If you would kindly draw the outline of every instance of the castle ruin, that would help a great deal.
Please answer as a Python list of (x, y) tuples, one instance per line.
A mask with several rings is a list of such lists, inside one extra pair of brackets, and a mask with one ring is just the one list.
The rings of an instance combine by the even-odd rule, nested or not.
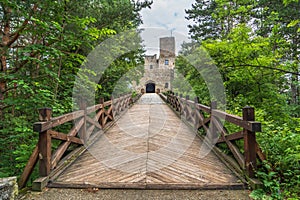
[(157, 58), (157, 55), (149, 55), (145, 56), (144, 70), (144, 74), (143, 78), (141, 78), (139, 86), (137, 88), (138, 91), (144, 93), (144, 92), (149, 93), (158, 93), (170, 90), (172, 89), (171, 82), (174, 76), (175, 58), (176, 60), (175, 49), (175, 37), (165, 37), (160, 39), (159, 43), (160, 51), (159, 58)]

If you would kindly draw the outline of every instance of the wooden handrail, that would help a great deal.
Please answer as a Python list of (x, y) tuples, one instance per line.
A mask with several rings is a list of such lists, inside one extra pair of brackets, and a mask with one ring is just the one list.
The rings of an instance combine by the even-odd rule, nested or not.
[[(197, 131), (203, 128), (211, 143), (217, 140), (216, 144), (225, 143), (233, 155), (240, 167), (240, 168), (244, 170), (246, 175), (250, 178), (254, 178), (255, 174), (257, 159), (266, 160), (265, 156), (259, 147), (255, 137), (255, 132), (261, 132), (261, 123), (256, 121), (255, 122), (254, 108), (248, 107), (242, 109), (243, 117), (233, 115), (217, 109), (217, 105), (216, 102), (212, 102), (211, 106), (201, 105), (198, 98), (193, 101), (189, 99), (189, 97), (184, 98), (171, 92), (167, 96), (161, 95), (162, 99), (166, 101), (170, 106), (182, 116), (185, 121)], [(242, 131), (230, 134), (226, 128), (221, 124), (221, 119), (242, 128)], [(244, 153), (243, 155), (235, 144), (235, 140), (244, 140)]]
[[(64, 115), (52, 118), (52, 112), (51, 108), (47, 108), (39, 109), (39, 122), (34, 123), (33, 128), (34, 131), (39, 132), (39, 141), (30, 158), (19, 180), (19, 187), (23, 188), (26, 184), (38, 160), (39, 160), (39, 173), (40, 177), (47, 177), (50, 173), (58, 164), (64, 155), (71, 143), (79, 145), (86, 144), (95, 129), (102, 130), (127, 108), (139, 99), (142, 94), (138, 95), (132, 99), (131, 94), (128, 94), (105, 102), (101, 99), (99, 104), (93, 106), (87, 107), (83, 100), (80, 104), (80, 110), (65, 114)], [(57, 131), (57, 127), (55, 130), (52, 129), (71, 121), (74, 121), (74, 125), (67, 134)], [(52, 150), (52, 139), (59, 140), (62, 142), (53, 153)]]

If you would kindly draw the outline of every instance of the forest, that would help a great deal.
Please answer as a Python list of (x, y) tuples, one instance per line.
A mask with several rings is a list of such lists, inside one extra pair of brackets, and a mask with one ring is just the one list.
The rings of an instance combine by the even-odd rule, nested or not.
[[(212, 61), (222, 76), (226, 95), (226, 112), (239, 115), (242, 108), (247, 105), (255, 107), (257, 121), (261, 121), (263, 132), (257, 134), (257, 139), (267, 159), (255, 174), (263, 184), (262, 188), (252, 191), (251, 195), (252, 199), (298, 199), (300, 195), (300, 6), (299, 0), (196, 0), (186, 12), (186, 19), (191, 23), (188, 27), (191, 42), (182, 44), (182, 49), (176, 60), (176, 69), (191, 86), (193, 91), (203, 104), (209, 105), (211, 99), (205, 82), (187, 58), (190, 54), (204, 49), (210, 56)], [(20, 176), (38, 140), (38, 135), (31, 127), (38, 118), (38, 107), (52, 107), (54, 117), (72, 111), (73, 106), (72, 95), (75, 82), (75, 76), (91, 51), (100, 43), (115, 35), (131, 30), (137, 30), (142, 23), (140, 10), (151, 8), (152, 1), (116, 0), (62, 0), (58, 1), (42, 0), (0, 0), (1, 25), (0, 40), (1, 59), (0, 83), (0, 177)], [(97, 85), (92, 86), (99, 97), (109, 98), (120, 78), (125, 74), (143, 65), (144, 48), (140, 48), (118, 57), (103, 73)], [(201, 62), (201, 57), (197, 57), (196, 62)], [(34, 172), (31, 179), (38, 175)]]
[[(136, 30), (141, 23), (140, 11), (145, 8), (149, 8), (152, 2), (148, 1), (112, 0), (82, 0), (78, 1), (68, 0), (55, 1), (49, 0), (45, 1), (35, 0), (0, 0), (1, 35), (0, 49), (1, 53), (0, 98), (0, 177), (15, 176), (20, 176), (38, 140), (38, 133), (34, 132), (32, 128), (34, 122), (38, 121), (38, 108), (48, 107), (52, 108), (53, 116), (58, 116), (73, 111), (72, 95), (76, 76), (88, 55), (98, 44), (114, 35), (131, 30)], [(126, 72), (139, 66), (143, 61), (143, 49), (139, 47), (136, 51), (132, 51), (118, 57), (102, 75), (97, 85), (90, 84), (98, 95), (98, 102), (100, 97), (109, 98), (117, 82)], [(37, 178), (37, 170), (33, 174), (32, 179)]]
[[(193, 42), (184, 44), (181, 52), (176, 61), (176, 68), (186, 79), (191, 86), (193, 91), (203, 104), (209, 105), (211, 99), (204, 79), (199, 79), (199, 73), (189, 61), (189, 55), (205, 49), (212, 59), (221, 74), (224, 84), (226, 96), (226, 109), (229, 113), (240, 114), (242, 108), (247, 105), (256, 108), (256, 120), (262, 122), (262, 132), (257, 134), (257, 139), (267, 157), (267, 161), (263, 165), (256, 173), (257, 177), (263, 182), (263, 188), (255, 190), (250, 194), (253, 199), (298, 199), (300, 195), (300, 87), (300, 1), (272, 0), (274, 1), (260, 0), (256, 1), (246, 0), (229, 1), (225, 0), (216, 0), (206, 1), (196, 0), (191, 9), (186, 10), (188, 20), (194, 22), (189, 27), (189, 32)], [(196, 62), (205, 63), (201, 55)]]

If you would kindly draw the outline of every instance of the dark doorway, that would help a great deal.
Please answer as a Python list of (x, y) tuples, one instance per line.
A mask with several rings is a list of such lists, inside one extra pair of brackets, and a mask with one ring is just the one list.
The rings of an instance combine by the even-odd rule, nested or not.
[(155, 84), (153, 83), (148, 83), (146, 86), (146, 93), (155, 93)]

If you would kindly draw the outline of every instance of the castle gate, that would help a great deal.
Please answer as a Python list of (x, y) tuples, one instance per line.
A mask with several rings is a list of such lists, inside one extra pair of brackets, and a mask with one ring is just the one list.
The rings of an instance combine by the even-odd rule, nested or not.
[(146, 85), (146, 93), (155, 93), (155, 83), (149, 83), (147, 84)]

